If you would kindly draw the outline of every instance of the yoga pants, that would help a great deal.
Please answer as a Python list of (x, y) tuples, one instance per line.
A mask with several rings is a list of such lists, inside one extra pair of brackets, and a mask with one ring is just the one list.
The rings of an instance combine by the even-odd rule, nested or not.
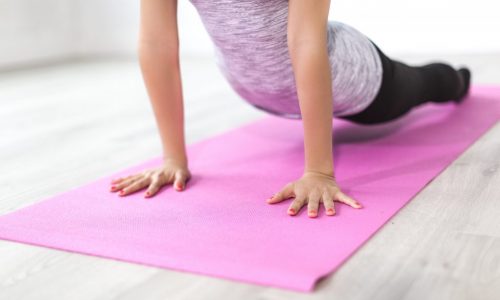
[(381, 86), (376, 97), (368, 107), (362, 111), (352, 115), (338, 116), (338, 118), (344, 119), (361, 124), (374, 124), (383, 123), (394, 120), (408, 113), (411, 109), (427, 102), (446, 102), (456, 98), (460, 84), (457, 71), (449, 65), (442, 63), (434, 63), (421, 66), (410, 66), (399, 61), (391, 59), (384, 54), (374, 42), (370, 40), (375, 46), (381, 58), (383, 69), (383, 74)]

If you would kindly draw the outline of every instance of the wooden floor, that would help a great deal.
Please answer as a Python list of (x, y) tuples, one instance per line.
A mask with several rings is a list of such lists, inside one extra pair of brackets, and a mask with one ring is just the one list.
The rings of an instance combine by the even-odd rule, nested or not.
[[(0, 299), (236, 299), (500, 299), (500, 122), (488, 132), (427, 186), (335, 273), (321, 281), (313, 294), (301, 293), (174, 271), (166, 270), (6, 241), (0, 241)], [(84, 184), (123, 168), (160, 155), (161, 147), (149, 101), (146, 96), (137, 64), (133, 59), (94, 59), (0, 73), (0, 214), (16, 210), (50, 196)], [(212, 60), (183, 58), (181, 63), (186, 111), (187, 142), (191, 143), (265, 116), (238, 97), (224, 81)], [(477, 55), (394, 57), (409, 63), (419, 64), (435, 58), (445, 60), (457, 66), (465, 64), (472, 68), (475, 83), (500, 84), (500, 54)]]

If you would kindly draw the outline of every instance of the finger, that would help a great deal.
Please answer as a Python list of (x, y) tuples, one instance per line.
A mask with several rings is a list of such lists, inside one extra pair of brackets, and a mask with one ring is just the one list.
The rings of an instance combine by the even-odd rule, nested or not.
[(124, 179), (125, 178), (115, 178), (117, 179), (112, 179), (110, 183), (113, 184), (114, 184), (118, 183)]
[(323, 203), (325, 207), (326, 214), (329, 216), (331, 216), (335, 215), (334, 201), (330, 194), (326, 192), (324, 192), (322, 196)]
[(116, 185), (111, 187), (112, 188), (111, 191), (115, 192), (120, 191), (130, 185), (133, 184), (136, 179), (128, 179)]
[(288, 212), (289, 215), (296, 215), (305, 204), (306, 202), (306, 198), (303, 196), (296, 196), (296, 197), (289, 207)]
[(150, 197), (156, 194), (158, 191), (162, 186), (163, 185), (159, 179), (152, 179), (152, 180), (145, 194), (145, 197)]
[(272, 204), (280, 202), (284, 200), (295, 196), (294, 193), (294, 187), (293, 183), (287, 183), (284, 188), (280, 191), (274, 195), (273, 195), (268, 199), (266, 201), (267, 203)]
[(152, 182), (156, 182), (161, 186), (165, 184), (169, 183), (169, 177), (163, 173), (153, 173), (151, 176), (151, 178)]
[(321, 195), (317, 194), (319, 193), (311, 192), (308, 198), (308, 216), (312, 218), (313, 218), (317, 217), (318, 213), (319, 204)]
[(114, 184), (119, 183), (127, 179), (129, 179), (135, 176), (137, 176), (137, 174), (133, 174), (125, 177), (120, 177), (112, 180), (111, 183)]
[(162, 173), (158, 174), (157, 176), (162, 183), (165, 184), (170, 184), (174, 182), (175, 178), (175, 174), (171, 172), (166, 173), (168, 174)]
[(149, 183), (150, 179), (151, 178), (144, 178), (138, 180), (129, 186), (120, 191), (119, 195), (122, 196), (127, 195), (136, 191), (143, 188), (144, 187)]
[(121, 178), (116, 178), (111, 180), (111, 184), (115, 184), (119, 183), (127, 178), (128, 177), (123, 178), (125, 177), (119, 177)]
[(184, 189), (186, 182), (188, 178), (188, 174), (186, 172), (182, 171), (179, 171), (175, 173), (174, 182), (175, 189), (178, 191), (182, 191)]
[(170, 172), (169, 173), (159, 172), (160, 173), (156, 173), (151, 176), (152, 182), (157, 182), (157, 183), (160, 189), (164, 185), (173, 183), (175, 179), (175, 174), (174, 174)]
[(357, 202), (357, 201), (343, 193), (344, 192), (338, 192), (336, 195), (336, 199), (340, 200), (339, 201), (349, 205), (354, 208), (360, 208), (362, 207), (360, 203)]
[(129, 178), (124, 180), (118, 184), (113, 185), (110, 190), (113, 192), (117, 192), (130, 185), (134, 182), (139, 179), (139, 175), (135, 175), (130, 177)]

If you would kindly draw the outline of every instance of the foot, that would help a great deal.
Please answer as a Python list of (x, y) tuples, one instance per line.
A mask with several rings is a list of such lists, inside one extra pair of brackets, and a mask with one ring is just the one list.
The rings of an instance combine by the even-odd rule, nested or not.
[(469, 69), (465, 67), (458, 69), (458, 73), (460, 74), (460, 79), (462, 83), (463, 88), (462, 89), (458, 95), (454, 100), (457, 104), (462, 102), (466, 98), (469, 93), (470, 87), (471, 73)]

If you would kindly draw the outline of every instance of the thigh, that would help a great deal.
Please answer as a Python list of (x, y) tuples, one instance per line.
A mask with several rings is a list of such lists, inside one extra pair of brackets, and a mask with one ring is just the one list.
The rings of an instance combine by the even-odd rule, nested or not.
[(408, 112), (414, 107), (421, 103), (421, 92), (423, 89), (423, 84), (420, 72), (417, 68), (409, 66), (403, 63), (389, 58), (374, 44), (381, 58), (383, 69), (383, 74), (381, 86), (377, 95), (370, 105), (364, 110), (354, 115), (344, 116), (339, 117), (360, 124), (376, 124), (383, 123), (397, 119)]
[(393, 100), (391, 96), (393, 93), (390, 88), (394, 86), (392, 82), (394, 78), (392, 61), (374, 44), (381, 60), (383, 73), (382, 80), (379, 90), (376, 96), (369, 106), (362, 111), (352, 115), (338, 116), (338, 118), (344, 119), (361, 124), (373, 124), (383, 122), (386, 117), (387, 117), (385, 113)]

